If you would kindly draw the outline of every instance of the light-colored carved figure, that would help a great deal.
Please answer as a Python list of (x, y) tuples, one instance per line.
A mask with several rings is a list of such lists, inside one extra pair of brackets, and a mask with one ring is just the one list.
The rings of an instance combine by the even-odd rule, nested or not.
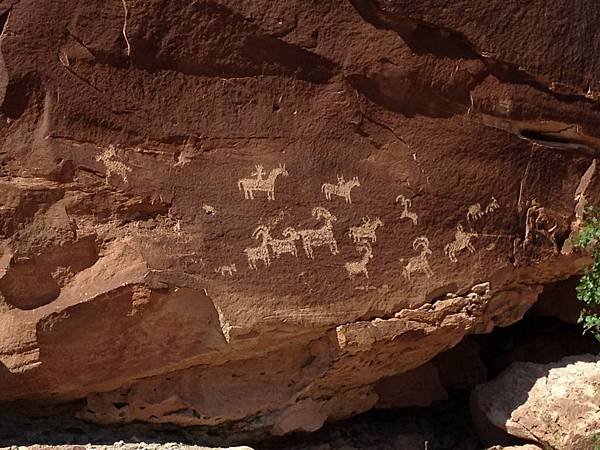
[(262, 165), (255, 166), (255, 171), (250, 176), (255, 178), (243, 178), (238, 181), (238, 189), (243, 190), (245, 199), (254, 199), (254, 191), (260, 191), (267, 192), (267, 200), (275, 200), (275, 196), (274, 192), (275, 188), (275, 182), (278, 176), (281, 175), (285, 177), (290, 176), (285, 167), (280, 164), (277, 168), (271, 170), (267, 178), (263, 179), (264, 170)]
[(290, 254), (297, 258), (297, 250), (295, 241), (300, 237), (296, 231), (291, 227), (287, 227), (281, 234), (286, 238), (282, 239), (270, 239), (268, 243), (271, 248), (273, 255), (277, 258), (283, 254)]
[(324, 193), (327, 200), (331, 200), (331, 195), (336, 195), (344, 198), (347, 203), (351, 203), (351, 190), (355, 187), (360, 187), (360, 182), (358, 177), (353, 177), (350, 181), (345, 181), (343, 175), (337, 177), (338, 181), (337, 185), (330, 183), (324, 183), (321, 189)]
[(418, 222), (418, 215), (415, 213), (408, 210), (412, 205), (412, 201), (410, 198), (406, 198), (401, 194), (395, 198), (396, 203), (400, 202), (403, 206), (403, 210), (401, 214), (401, 219), (406, 218), (410, 219), (414, 223), (412, 224), (416, 226)]
[(237, 272), (237, 271), (235, 263), (231, 263), (233, 264), (225, 265), (221, 266), (215, 269), (215, 273), (220, 273), (222, 276), (229, 275), (230, 277), (234, 275), (232, 274)]
[(491, 202), (483, 209), (480, 203), (476, 203), (470, 206), (467, 213), (466, 217), (468, 222), (473, 222), (478, 220), (483, 217), (483, 216), (494, 212), (500, 208), (500, 205), (497, 200), (494, 196), (491, 196)]
[(534, 243), (537, 237), (541, 236), (549, 241), (553, 246), (554, 254), (558, 254), (559, 251), (556, 234), (559, 228), (556, 220), (552, 220), (544, 207), (543, 208), (535, 198), (531, 202), (531, 206), (527, 209), (526, 216), (526, 221), (525, 238), (522, 245), (524, 249), (528, 246)]
[(429, 278), (434, 275), (434, 273), (429, 264), (428, 260), (428, 256), (432, 254), (432, 252), (429, 248), (429, 242), (428, 238), (424, 236), (419, 236), (413, 242), (413, 247), (415, 251), (420, 251), (420, 254), (409, 259), (407, 265), (403, 267), (402, 274), (409, 282), (413, 273), (424, 273)]
[(249, 267), (254, 270), (257, 270), (257, 265), (255, 264), (259, 261), (263, 261), (263, 263), (266, 267), (270, 266), (270, 256), (268, 248), (268, 243), (270, 240), (270, 229), (262, 224), (254, 230), (252, 237), (256, 239), (262, 238), (262, 242), (258, 247), (246, 248), (244, 251), (248, 259)]
[(120, 160), (120, 159), (116, 152), (116, 147), (110, 144), (107, 149), (106, 148), (102, 154), (95, 156), (95, 160), (104, 164), (106, 171), (106, 176), (105, 181), (108, 186), (110, 177), (111, 178), (112, 174), (116, 174), (121, 177), (124, 182), (128, 182), (127, 173), (132, 171), (132, 169)]
[(475, 221), (479, 219), (484, 216), (484, 211), (483, 211), (480, 203), (476, 203), (470, 206), (469, 206), (467, 214), (467, 221), (470, 222)]
[(300, 230), (296, 233), (301, 237), (304, 249), (306, 254), (309, 258), (314, 259), (313, 252), (313, 247), (323, 246), (325, 245), (329, 246), (331, 254), (336, 255), (339, 253), (336, 240), (333, 234), (333, 223), (338, 219), (326, 209), (322, 207), (315, 207), (312, 211), (312, 215), (319, 220), (324, 220), (325, 224), (320, 228), (316, 229)]
[(352, 239), (354, 243), (363, 242), (369, 240), (373, 243), (377, 242), (376, 241), (376, 232), (377, 228), (384, 225), (380, 218), (376, 216), (375, 220), (371, 220), (368, 216), (362, 218), (363, 223), (359, 226), (350, 227), (348, 235)]
[(358, 261), (345, 263), (345, 267), (348, 273), (350, 279), (353, 280), (358, 275), (363, 274), (368, 280), (369, 276), (368, 273), (367, 266), (369, 262), (373, 257), (371, 245), (367, 242), (363, 242), (357, 246), (357, 251), (362, 254), (362, 258)]
[(500, 208), (500, 205), (497, 200), (493, 195), (491, 201), (488, 205), (485, 210), (485, 214), (489, 214), (494, 212)]
[(456, 230), (455, 235), (454, 241), (448, 244), (444, 248), (444, 252), (452, 262), (456, 263), (458, 260), (456, 254), (460, 252), (466, 248), (470, 253), (474, 253), (475, 249), (471, 242), (471, 239), (478, 236), (478, 234), (473, 232), (468, 232), (464, 231), (463, 224), (459, 223)]

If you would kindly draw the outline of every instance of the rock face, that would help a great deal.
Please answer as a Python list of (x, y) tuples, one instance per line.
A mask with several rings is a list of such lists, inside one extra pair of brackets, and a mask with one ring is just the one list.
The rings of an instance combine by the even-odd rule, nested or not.
[(84, 418), (101, 422), (145, 421), (261, 429), (277, 434), (319, 428), (325, 420), (347, 417), (379, 405), (406, 404), (415, 385), (399, 375), (421, 366), (471, 333), (485, 333), (520, 319), (537, 298), (543, 284), (573, 276), (588, 259), (572, 250), (568, 238), (581, 221), (584, 205), (600, 203), (600, 183), (594, 158), (600, 146), (598, 22), (600, 4), (591, 0), (516, 2), (422, 2), (369, 0), (212, 0), (181, 3), (167, 0), (76, 1), (1, 0), (0, 114), (0, 400), (26, 399), (52, 403), (85, 398)]
[[(539, 443), (543, 448), (564, 449), (591, 449), (596, 441), (594, 436), (600, 432), (600, 356), (585, 355), (578, 357), (567, 357), (556, 363), (545, 365), (518, 362), (514, 364), (496, 379), (477, 387), (472, 394), (472, 407), (475, 417), (487, 419), (488, 423), (517, 437)], [(485, 439), (487, 433), (485, 429), (483, 433)]]

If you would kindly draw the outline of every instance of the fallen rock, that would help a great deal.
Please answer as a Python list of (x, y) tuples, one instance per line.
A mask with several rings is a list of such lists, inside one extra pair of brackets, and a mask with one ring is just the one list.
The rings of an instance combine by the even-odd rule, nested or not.
[(479, 386), (472, 392), (471, 401), (473, 416), (477, 418), (476, 423), (483, 441), (488, 442), (499, 437), (491, 430), (490, 425), (515, 437), (535, 442), (544, 448), (563, 449), (568, 450), (592, 448), (594, 443), (594, 436), (600, 429), (600, 356), (582, 355), (565, 358), (558, 362), (545, 365), (521, 362), (514, 363), (504, 372), (495, 379)]

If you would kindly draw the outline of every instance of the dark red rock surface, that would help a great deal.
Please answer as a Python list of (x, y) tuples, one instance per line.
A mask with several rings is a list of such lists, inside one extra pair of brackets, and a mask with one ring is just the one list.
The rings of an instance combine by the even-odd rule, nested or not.
[[(347, 417), (387, 402), (379, 398), (377, 383), (421, 366), (471, 333), (483, 333), (518, 320), (535, 301), (542, 285), (575, 275), (588, 258), (571, 247), (568, 238), (581, 221), (581, 206), (599, 203), (600, 186), (593, 161), (600, 146), (598, 19), (600, 6), (591, 0), (562, 2), (450, 1), (441, 2), (285, 0), (153, 1), (1, 1), (0, 214), (0, 400), (33, 399), (45, 402), (89, 398), (84, 417), (103, 422), (139, 420), (266, 429), (276, 433), (316, 429), (327, 419)], [(271, 191), (244, 192), (243, 188), (281, 168)], [(342, 178), (359, 182), (346, 197), (334, 194)]]

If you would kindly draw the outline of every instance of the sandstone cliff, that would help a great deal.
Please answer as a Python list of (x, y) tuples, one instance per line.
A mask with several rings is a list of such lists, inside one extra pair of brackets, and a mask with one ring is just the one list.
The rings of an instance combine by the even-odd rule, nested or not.
[(600, 143), (600, 57), (599, 4), (593, 0), (533, 1), (277, 0), (216, 0), (181, 2), (170, 0), (54, 0), (50, 2), (1, 0), (0, 235), (0, 400), (24, 399), (48, 402), (88, 399), (81, 416), (99, 422), (147, 421), (263, 429), (276, 434), (319, 428), (325, 420), (342, 418), (379, 406), (392, 406), (390, 384), (401, 394), (410, 378), (395, 377), (424, 364), (471, 333), (484, 333), (519, 320), (536, 300), (542, 285), (576, 274), (587, 259), (568, 244), (587, 204), (600, 204), (600, 186), (595, 159)]

